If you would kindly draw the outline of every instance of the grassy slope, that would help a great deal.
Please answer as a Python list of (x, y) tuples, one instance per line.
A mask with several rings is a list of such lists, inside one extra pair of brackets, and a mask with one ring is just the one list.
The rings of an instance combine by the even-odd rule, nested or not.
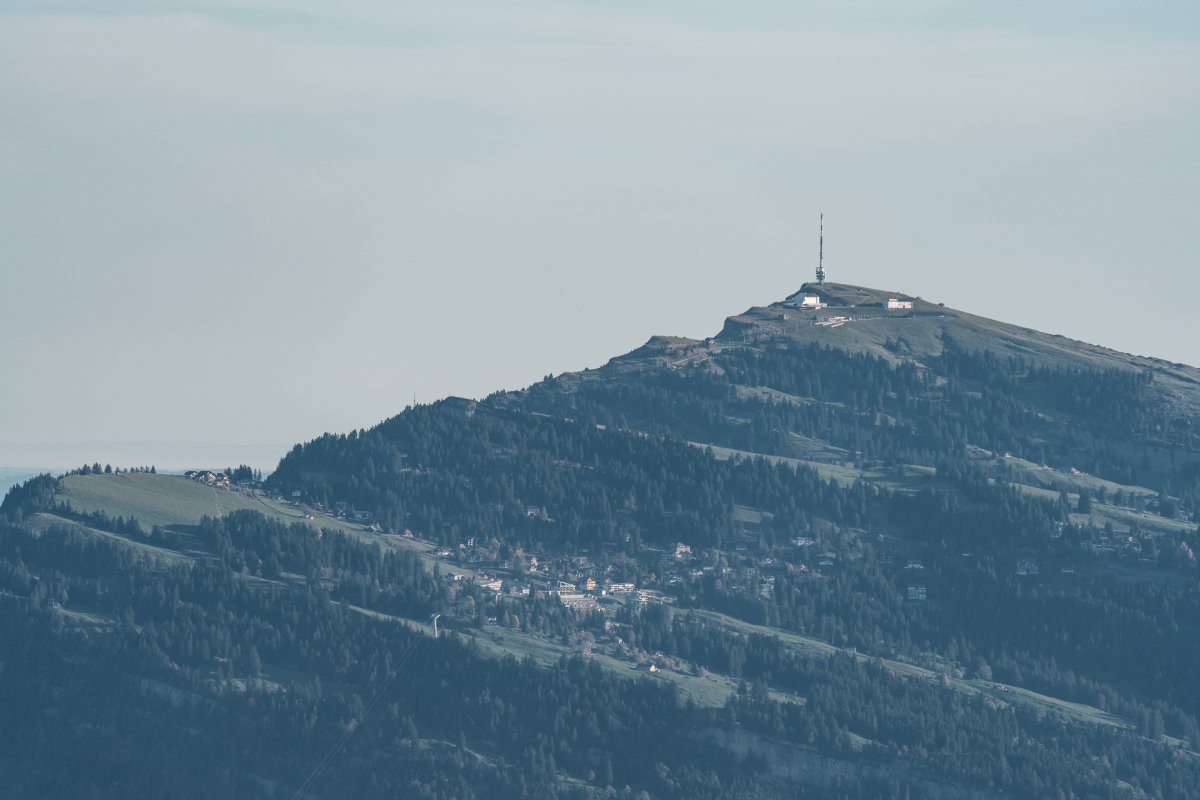
[[(253, 510), (287, 523), (305, 522), (305, 514), (302, 510), (279, 503), (247, 490), (228, 490), (209, 487), (181, 476), (129, 473), (117, 475), (74, 475), (64, 478), (60, 496), (80, 512), (104, 511), (112, 515), (133, 516), (146, 527), (157, 525), (165, 526), (195, 525), (205, 516), (220, 516), (238, 510)], [(315, 521), (319, 526), (344, 530), (356, 530), (360, 528), (329, 517), (320, 517)]]
[[(287, 524), (303, 523), (314, 529), (332, 529), (386, 547), (416, 550), (428, 567), (433, 565), (432, 545), (394, 535), (382, 535), (368, 532), (361, 526), (309, 509), (283, 503), (255, 491), (213, 488), (180, 476), (137, 473), (116, 475), (72, 475), (63, 479), (59, 497), (81, 512), (103, 511), (114, 516), (134, 517), (147, 529), (156, 525), (186, 533), (205, 516), (218, 516), (238, 510), (252, 510)], [(468, 575), (474, 575), (470, 570), (456, 569)]]
[[(1043, 713), (1051, 713), (1066, 721), (1083, 722), (1125, 728), (1133, 727), (1130, 722), (1094, 707), (1041, 694), (1033, 691), (996, 682), (951, 677), (948, 689), (970, 695), (985, 695), (998, 702), (1025, 705)], [(809, 655), (832, 655), (837, 652), (848, 653), (863, 661), (876, 659), (851, 648), (840, 648), (818, 639), (747, 622), (718, 612), (697, 610), (696, 614), (723, 628), (746, 635), (756, 634), (776, 637), (788, 648)], [(878, 659), (883, 666), (895, 674), (921, 680), (936, 681), (941, 680), (941, 672), (928, 667), (890, 659)]]
[(794, 468), (807, 467), (813, 468), (822, 479), (835, 482), (844, 487), (849, 487), (861, 479), (895, 491), (916, 493), (927, 487), (938, 486), (935, 468), (919, 465), (902, 465), (895, 467), (865, 469), (811, 460), (751, 452), (698, 442), (690, 442), (694, 446), (708, 450), (716, 459), (723, 460), (761, 457), (773, 464), (785, 464)]

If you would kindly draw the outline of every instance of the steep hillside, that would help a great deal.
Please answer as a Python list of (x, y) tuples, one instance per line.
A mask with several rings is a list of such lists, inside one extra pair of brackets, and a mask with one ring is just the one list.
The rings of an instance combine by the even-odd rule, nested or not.
[[(369, 431), (317, 439), (285, 457), (271, 482), (325, 504), (341, 500), (372, 510), (390, 528), (406, 527), (513, 580), (532, 580), (520, 561), (536, 553), (548, 587), (589, 575), (654, 591), (678, 607), (702, 608), (879, 656), (938, 665), (947, 675), (1001, 680), (1098, 711), (1113, 710), (1144, 734), (1162, 723), (1176, 736), (1191, 739), (1197, 707), (1186, 687), (1195, 676), (1191, 631), (1200, 497), (1197, 371), (976, 317), (914, 298), (911, 308), (887, 309), (887, 300), (907, 295), (839, 285), (805, 286), (794, 298), (731, 317), (717, 336), (701, 341), (662, 336), (596, 370), (558, 376), (518, 392), (412, 410)], [(819, 296), (824, 308), (796, 307), (806, 293)]]
[[(121, 734), (102, 756), (149, 775), (157, 736), (178, 737), (166, 720), (178, 714), (191, 731), (180, 769), (202, 771), (229, 741), (222, 789), (244, 795), (358, 796), (601, 797), (1189, 797), (1200, 792), (1200, 702), (1193, 691), (1200, 662), (1200, 602), (1194, 590), (1200, 541), (1200, 372), (964, 314), (905, 294), (828, 283), (730, 318), (716, 336), (700, 341), (661, 336), (597, 369), (554, 377), (521, 391), (413, 408), (373, 428), (296, 445), (261, 490), (214, 489), (175, 477), (94, 475), (36, 479), (6, 497), (0, 552), (0, 595), (17, 610), (4, 632), (22, 675), (90, 664), (94, 692), (114, 693), (123, 704), (82, 707), (32, 676), (19, 691), (53, 707), (60, 723), (21, 730), (22, 753), (62, 743), (89, 759), (83, 730), (102, 725)], [(33, 797), (40, 786), (90, 787), (86, 775), (23, 775), (20, 756), (0, 756), (0, 773)]]

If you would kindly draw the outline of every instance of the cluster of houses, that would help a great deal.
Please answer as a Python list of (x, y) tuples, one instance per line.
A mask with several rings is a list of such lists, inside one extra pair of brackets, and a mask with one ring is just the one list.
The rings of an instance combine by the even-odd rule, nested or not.
[[(759, 533), (750, 525), (741, 531), (726, 550), (699, 550), (681, 541), (666, 548), (642, 547), (633, 565), (626, 558), (612, 558), (608, 547), (595, 557), (586, 553), (575, 555), (527, 555), (519, 552), (503, 558), (498, 542), (486, 543), (472, 536), (455, 548), (443, 547), (436, 550), (437, 557), (472, 569), (476, 583), (497, 596), (551, 598), (578, 612), (613, 611), (620, 607), (644, 608), (651, 605), (674, 604), (694, 593), (696, 581), (715, 580), (723, 592), (769, 600), (775, 596), (777, 580), (786, 574), (796, 578), (816, 578), (837, 569), (837, 554), (820, 548), (812, 537), (794, 537), (792, 558), (779, 559), (758, 547)], [(470, 573), (451, 574), (465, 580)]]
[(234, 480), (226, 471), (215, 472), (210, 470), (189, 470), (183, 474), (187, 478), (211, 487), (229, 489), (235, 486), (241, 488), (257, 488), (261, 485), (258, 481), (251, 479)]
[(206, 485), (217, 488), (223, 488), (227, 489), (231, 487), (232, 483), (229, 475), (224, 472), (216, 472), (205, 470), (193, 470), (185, 472), (185, 477)]
[[(597, 561), (587, 554), (573, 555), (517, 555), (501, 563), (497, 547), (480, 544), (476, 538), (470, 537), (455, 550), (443, 547), (436, 551), (437, 556), (478, 570), (475, 583), (499, 596), (553, 598), (569, 609), (582, 612), (613, 610), (619, 606), (643, 607), (656, 604), (672, 604), (678, 601), (671, 587), (679, 583), (683, 570), (694, 564), (696, 557), (689, 545), (678, 543), (666, 551), (645, 548), (644, 570), (640, 570), (640, 581), (631, 580), (627, 565), (619, 568), (603, 556)], [(713, 571), (715, 567), (688, 570), (694, 577)], [(465, 573), (451, 576), (465, 580)]]
[(576, 581), (552, 578), (534, 573), (499, 575), (489, 572), (482, 572), (469, 579), (465, 573), (451, 573), (452, 578), (458, 580), (473, 580), (479, 587), (489, 591), (498, 597), (531, 597), (537, 599), (553, 598), (567, 608), (583, 613), (602, 610), (602, 602), (608, 602), (611, 610), (616, 602), (641, 607), (652, 604), (668, 604), (676, 602), (674, 597), (658, 590), (637, 587), (635, 583), (614, 581), (609, 577), (592, 577), (587, 575), (594, 568), (586, 567)]

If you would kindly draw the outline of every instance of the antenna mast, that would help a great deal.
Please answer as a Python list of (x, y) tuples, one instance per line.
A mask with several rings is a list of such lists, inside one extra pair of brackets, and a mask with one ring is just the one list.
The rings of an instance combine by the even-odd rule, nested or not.
[(816, 271), (816, 276), (818, 284), (823, 284), (825, 280), (826, 274), (823, 265), (823, 212), (820, 216), (819, 260)]

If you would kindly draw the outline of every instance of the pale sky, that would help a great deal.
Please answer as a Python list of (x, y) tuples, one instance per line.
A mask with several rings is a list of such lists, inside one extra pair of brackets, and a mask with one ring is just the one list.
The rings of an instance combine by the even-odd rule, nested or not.
[(711, 336), (727, 316), (792, 293), (814, 269), (817, 214), (826, 213), (826, 264), (832, 280), (907, 291), (966, 310), (1132, 352), (1199, 364), (1200, 2), (973, 2), (950, 0), (783, 2), (461, 2), (457, 0), (4, 2), (0, 8), (0, 466), (59, 466), (90, 460), (185, 466), (202, 458), (269, 466), (292, 442), (374, 424), (412, 402), (522, 387), (548, 374), (596, 366), (658, 334)]

